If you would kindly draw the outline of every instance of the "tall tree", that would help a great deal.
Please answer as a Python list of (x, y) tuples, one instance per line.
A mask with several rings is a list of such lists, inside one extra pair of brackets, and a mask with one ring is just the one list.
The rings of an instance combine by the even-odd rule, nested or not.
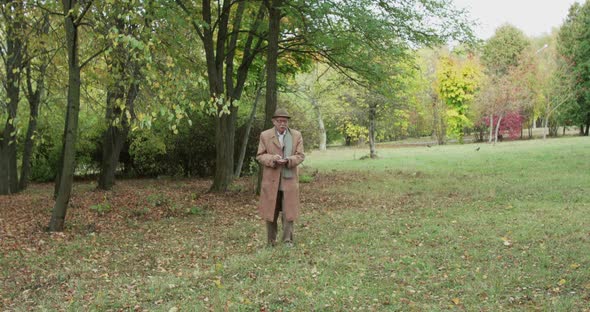
[[(530, 44), (530, 43), (522, 31), (515, 27), (507, 24), (496, 29), (495, 34), (484, 44), (482, 54), (482, 62), (485, 67), (490, 80), (485, 85), (488, 89), (484, 90), (480, 99), (493, 98), (495, 100), (488, 103), (492, 104), (484, 110), (488, 115), (490, 122), (490, 134), (489, 141), (497, 142), (497, 137), (501, 122), (506, 113), (510, 110), (517, 109), (513, 102), (506, 102), (511, 100), (514, 93), (509, 85), (512, 80), (508, 77), (520, 63), (522, 54)], [(496, 129), (496, 135), (493, 136), (493, 120), (497, 120)], [(485, 101), (480, 103), (485, 106)]]
[(98, 189), (110, 190), (115, 182), (115, 175), (119, 162), (120, 153), (127, 139), (130, 129), (132, 120), (135, 115), (134, 104), (139, 92), (140, 86), (144, 79), (142, 68), (146, 62), (145, 58), (150, 56), (147, 46), (147, 35), (143, 33), (144, 25), (150, 25), (150, 7), (141, 6), (132, 1), (123, 1), (106, 5), (103, 9), (104, 14), (105, 36), (112, 38), (111, 47), (105, 55), (109, 75), (106, 100), (106, 112), (105, 117), (107, 124), (103, 137), (101, 165), (101, 170), (98, 181)]
[[(400, 105), (400, 99), (395, 99), (389, 95), (404, 92), (399, 88), (404, 88), (405, 84), (401, 73), (413, 66), (406, 66), (412, 60), (411, 55), (413, 47), (435, 45), (442, 43), (451, 38), (462, 40), (471, 40), (471, 32), (462, 12), (455, 10), (449, 2), (433, 0), (400, 2), (396, 3), (366, 0), (355, 2), (346, 2), (334, 10), (329, 1), (319, 1), (310, 16), (315, 17), (315, 23), (308, 23), (313, 26), (307, 28), (311, 42), (319, 58), (369, 90), (368, 94), (371, 98), (366, 101), (370, 130), (369, 141), (375, 143), (375, 121), (379, 113), (379, 107)], [(371, 155), (374, 156), (374, 144), (371, 144)]]
[(24, 19), (24, 3), (21, 1), (14, 1), (6, 0), (0, 5), (4, 29), (2, 31), (4, 37), (0, 47), (0, 52), (4, 65), (4, 74), (6, 75), (2, 81), (5, 92), (6, 100), (2, 100), (0, 115), (5, 122), (4, 126), (0, 134), (0, 195), (4, 195), (18, 192), (17, 145), (16, 137), (17, 131), (17, 112), (20, 99), (21, 75), (23, 67), (23, 58), (25, 46)]
[(25, 137), (19, 186), (20, 191), (24, 189), (28, 186), (35, 138), (36, 133), (40, 106), (45, 94), (45, 83), (47, 69), (52, 58), (48, 46), (49, 42), (48, 38), (50, 25), (49, 12), (43, 12), (39, 21), (34, 27), (38, 41), (36, 46), (28, 48), (27, 55), (24, 67), (26, 88), (24, 89), (27, 100), (29, 104), (29, 120), (27, 130)]
[(519, 65), (521, 55), (530, 44), (523, 32), (519, 29), (511, 25), (507, 24), (499, 27), (491, 38), (487, 40), (482, 49), (482, 62), (486, 67), (488, 75), (495, 77), (500, 77), (508, 74), (510, 69)]
[(320, 151), (325, 151), (327, 143), (327, 135), (324, 117), (324, 111), (328, 103), (335, 98), (334, 92), (338, 90), (338, 86), (341, 86), (342, 81), (341, 77), (335, 77), (336, 72), (330, 68), (322, 64), (316, 62), (313, 66), (310, 72), (298, 75), (295, 80), (295, 95), (302, 98), (311, 108), (317, 122), (317, 127), (319, 138), (318, 146)]
[[(200, 6), (189, 0), (174, 0), (184, 13), (201, 40), (203, 44), (207, 66), (207, 75), (211, 106), (213, 104), (216, 124), (215, 132), (216, 152), (216, 164), (213, 183), (210, 191), (223, 192), (227, 190), (232, 181), (234, 173), (234, 156), (235, 134), (238, 106), (250, 68), (254, 59), (260, 52), (265, 36), (259, 34), (265, 13), (265, 5), (244, 1), (223, 0), (217, 5), (208, 0), (203, 0)], [(235, 64), (239, 64), (236, 70)]]
[(574, 91), (576, 99), (571, 116), (574, 122), (580, 125), (580, 133), (588, 137), (590, 130), (590, 1), (585, 1), (583, 4), (575, 3), (571, 6), (567, 17), (558, 34), (559, 51), (564, 57), (570, 66), (570, 72), (576, 79)]
[(277, 71), (278, 67), (279, 45), (280, 36), (281, 6), (285, 0), (264, 0), (264, 3), (269, 12), (268, 27), (268, 45), (266, 51), (266, 78), (266, 94), (265, 117), (264, 129), (272, 127), (272, 117), (277, 107)]
[(62, 0), (62, 4), (64, 19), (64, 27), (66, 42), (66, 50), (68, 62), (68, 81), (67, 106), (63, 139), (61, 161), (58, 176), (56, 180), (56, 200), (52, 211), (52, 215), (48, 227), (49, 231), (63, 231), (66, 214), (71, 194), (74, 173), (76, 161), (76, 144), (78, 132), (78, 123), (80, 107), (80, 85), (81, 87), (80, 75), (82, 67), (103, 51), (97, 52), (88, 59), (81, 63), (79, 57), (79, 29), (83, 22), (85, 16), (93, 5), (93, 0), (80, 1), (76, 0)]
[(447, 108), (447, 118), (450, 132), (458, 139), (460, 143), (463, 143), (464, 129), (473, 125), (471, 121), (468, 117), (468, 111), (477, 91), (479, 87), (479, 81), (482, 75), (481, 70), (475, 60), (470, 56), (462, 62), (449, 56), (443, 56), (440, 61), (440, 66), (438, 71), (437, 88), (438, 93), (445, 103)]
[(576, 76), (571, 74), (572, 69), (570, 64), (566, 59), (559, 55), (556, 48), (552, 46), (545, 50), (548, 56), (543, 64), (543, 68), (538, 68), (536, 78), (542, 105), (540, 112), (543, 123), (543, 139), (545, 139), (549, 131), (550, 121), (561, 122), (564, 127), (566, 126), (566, 120), (558, 120), (557, 116), (567, 116), (565, 107), (576, 107)]

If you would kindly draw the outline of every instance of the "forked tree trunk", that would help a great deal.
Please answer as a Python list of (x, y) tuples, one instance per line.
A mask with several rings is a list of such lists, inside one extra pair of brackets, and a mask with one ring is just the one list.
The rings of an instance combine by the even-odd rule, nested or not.
[[(256, 31), (264, 16), (264, 6), (261, 5), (245, 42), (241, 62), (236, 72), (234, 72), (234, 66), (240, 26), (245, 9), (246, 1), (235, 2), (230, 0), (224, 0), (217, 20), (215, 21), (216, 29), (212, 27), (202, 27), (196, 23), (192, 24), (203, 42), (207, 67), (209, 90), (212, 100), (217, 100), (223, 96), (223, 101), (228, 101), (229, 114), (225, 113), (215, 116), (216, 142), (216, 157), (215, 170), (211, 192), (226, 192), (234, 176), (234, 139), (238, 108), (234, 105), (234, 101), (239, 100), (245, 84), (249, 70), (263, 40), (256, 38)], [(202, 0), (201, 10), (204, 22), (208, 25), (213, 25), (212, 14), (217, 14), (211, 6), (211, 0)], [(189, 17), (193, 13), (185, 6), (183, 0), (176, 0), (176, 2)], [(229, 25), (230, 17), (233, 22), (231, 28), (235, 31), (229, 32)], [(234, 4), (238, 5), (236, 12), (231, 12)], [(218, 107), (218, 113), (221, 113), (221, 107)], [(214, 34), (218, 35), (214, 42)], [(234, 76), (236, 81), (234, 86)]]

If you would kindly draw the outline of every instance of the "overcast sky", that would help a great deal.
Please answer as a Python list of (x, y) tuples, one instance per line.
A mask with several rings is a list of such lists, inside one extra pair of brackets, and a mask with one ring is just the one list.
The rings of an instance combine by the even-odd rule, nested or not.
[(503, 24), (508, 23), (520, 29), (527, 35), (532, 37), (550, 33), (552, 28), (560, 26), (566, 18), (569, 8), (573, 3), (578, 2), (583, 3), (584, 0), (575, 1), (575, 0), (493, 0), (454, 0), (455, 5), (460, 8), (465, 8), (469, 10), (473, 20), (478, 21), (480, 25), (475, 27), (476, 35), (482, 39), (487, 39), (492, 36), (496, 28)]

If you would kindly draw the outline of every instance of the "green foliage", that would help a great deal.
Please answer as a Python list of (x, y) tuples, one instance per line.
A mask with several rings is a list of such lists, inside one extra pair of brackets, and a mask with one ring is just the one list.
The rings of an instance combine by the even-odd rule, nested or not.
[(477, 91), (479, 87), (482, 74), (480, 69), (471, 57), (466, 60), (461, 62), (449, 56), (443, 56), (440, 60), (436, 81), (437, 91), (440, 97), (445, 103), (447, 107), (447, 124), (450, 134), (463, 143), (464, 129), (473, 126), (473, 123), (467, 118), (468, 110), (474, 99)]
[(567, 115), (572, 123), (590, 125), (590, 23), (588, 22), (590, 18), (590, 2), (586, 0), (583, 4), (575, 3), (571, 6), (567, 17), (558, 34), (558, 44), (559, 53), (563, 56), (565, 61), (569, 65), (568, 72), (575, 77), (575, 84), (573, 88), (573, 93), (575, 100), (568, 106)]
[(476, 64), (470, 59), (462, 63), (462, 64), (448, 56), (441, 57), (440, 66), (438, 73), (438, 91), (441, 97), (449, 107), (454, 109), (461, 114), (465, 114), (469, 103), (474, 100), (474, 95), (477, 89), (481, 75), (480, 71)]
[(245, 176), (257, 176), (260, 166), (255, 157), (254, 156), (249, 158), (250, 160), (248, 163), (247, 170), (242, 170), (242, 175)]
[[(407, 109), (392, 109), (391, 113), (379, 115), (378, 122), (378, 126), (376, 136), (377, 141), (390, 141), (403, 139), (411, 135), (410, 133), (410, 129), (413, 125), (411, 123), (411, 115), (413, 112), (411, 107)], [(409, 104), (408, 106), (413, 105), (414, 104)]]
[(39, 155), (32, 160), (32, 164), (31, 168), (30, 179), (31, 181), (40, 182), (45, 182), (54, 181), (56, 176), (56, 172), (57, 164), (58, 159), (56, 155), (58, 153), (54, 153), (55, 157), (51, 160)]
[(132, 158), (134, 171), (141, 176), (156, 176), (163, 173), (165, 171), (162, 165), (162, 161), (166, 154), (166, 145), (163, 138), (154, 134), (155, 133), (145, 130), (139, 130), (132, 133), (131, 143), (129, 148), (129, 152)]
[(299, 177), (299, 182), (302, 183), (309, 183), (313, 182), (314, 178), (312, 175), (306, 174), (300, 174)]
[(339, 127), (339, 130), (343, 133), (346, 138), (346, 142), (351, 144), (355, 144), (368, 141), (368, 130), (366, 127), (354, 124), (349, 121), (343, 121)]
[[(50, 114), (46, 111), (43, 111), (38, 122), (38, 127), (33, 139), (35, 148), (32, 159), (31, 174), (30, 181), (45, 182), (53, 181), (57, 173), (59, 161), (62, 152), (63, 118), (60, 114)], [(101, 146), (101, 140), (103, 128), (99, 119), (92, 112), (80, 111), (79, 132), (76, 147), (76, 169), (75, 174), (80, 175), (87, 175), (95, 173), (99, 165)], [(60, 111), (57, 107), (56, 111)]]
[(102, 203), (100, 203), (93, 205), (92, 205), (88, 208), (99, 215), (103, 215), (111, 211), (112, 209), (111, 204), (109, 203), (107, 198), (106, 195), (105, 195)]
[(465, 115), (453, 108), (446, 109), (446, 118), (448, 129), (448, 133), (452, 137), (458, 139), (460, 143), (463, 143), (464, 129), (467, 128), (473, 127), (473, 122)]
[(516, 67), (519, 63), (521, 54), (530, 44), (528, 40), (522, 31), (515, 27), (510, 25), (505, 25), (498, 28), (493, 36), (484, 44), (482, 54), (482, 62), (486, 67), (487, 72), (494, 76), (502, 76), (507, 74), (511, 67)]
[[(214, 120), (209, 116), (197, 113), (191, 113), (189, 118), (195, 121), (194, 125), (187, 123), (181, 123), (176, 129), (176, 134), (165, 128), (163, 135), (166, 139), (165, 143), (167, 152), (166, 159), (161, 163), (167, 175), (188, 176), (209, 176), (213, 172), (215, 157), (215, 136), (210, 129), (214, 129)], [(156, 128), (162, 128), (159, 124)], [(235, 136), (237, 141), (239, 136)]]

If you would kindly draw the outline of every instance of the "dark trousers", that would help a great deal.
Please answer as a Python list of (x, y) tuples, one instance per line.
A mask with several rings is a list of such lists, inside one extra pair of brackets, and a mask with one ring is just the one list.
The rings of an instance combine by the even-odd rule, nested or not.
[(282, 241), (285, 242), (293, 242), (293, 221), (286, 221), (285, 212), (281, 213), (283, 206), (283, 191), (279, 191), (277, 195), (277, 199), (273, 221), (266, 221), (268, 238), (268, 243), (272, 245), (276, 244), (276, 240), (278, 227), (278, 218), (280, 212), (283, 230)]

